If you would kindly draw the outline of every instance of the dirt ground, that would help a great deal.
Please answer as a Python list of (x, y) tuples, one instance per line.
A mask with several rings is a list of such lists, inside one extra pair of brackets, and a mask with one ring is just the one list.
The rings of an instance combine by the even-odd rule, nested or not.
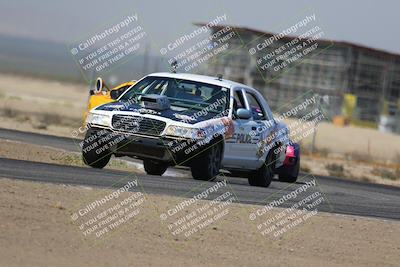
[[(2, 178), (0, 182), (0, 266), (173, 266), (305, 266), (397, 266), (400, 259), (400, 224), (397, 222), (348, 216), (319, 213), (277, 239), (270, 239), (260, 234), (248, 218), (249, 214), (255, 207), (250, 205), (231, 204), (228, 214), (215, 223), (188, 237), (174, 237), (160, 219), (160, 212), (183, 200), (176, 197), (145, 194), (145, 200), (139, 214), (118, 229), (102, 242), (96, 242), (83, 236), (77, 226), (73, 224), (71, 216), (76, 210), (77, 204), (86, 203), (90, 197), (109, 194), (110, 190), (10, 180)], [(134, 193), (122, 193), (125, 198)], [(276, 213), (280, 209), (274, 209), (271, 213)]]

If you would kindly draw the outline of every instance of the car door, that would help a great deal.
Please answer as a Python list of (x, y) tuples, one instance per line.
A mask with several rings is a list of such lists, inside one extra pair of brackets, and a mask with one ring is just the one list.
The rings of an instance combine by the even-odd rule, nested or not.
[[(266, 157), (270, 150), (275, 148), (275, 143), (287, 143), (286, 134), (280, 132), (278, 125), (275, 121), (273, 117), (272, 113), (266, 101), (261, 94), (254, 90), (246, 89), (245, 94), (246, 100), (252, 113), (253, 122), (254, 122), (257, 129), (254, 134), (254, 138), (258, 140), (256, 149), (253, 153), (254, 160), (263, 163)], [(275, 157), (277, 166), (279, 166), (284, 159), (284, 150), (277, 149), (274, 153), (277, 153)]]
[(233, 95), (233, 112), (232, 116), (233, 122), (234, 132), (233, 136), (226, 140), (224, 159), (223, 163), (224, 167), (229, 167), (239, 169), (254, 169), (256, 166), (255, 158), (257, 145), (257, 136), (252, 135), (252, 131), (256, 131), (258, 124), (252, 118), (248, 119), (241, 119), (236, 116), (236, 111), (240, 108), (244, 108), (250, 111), (248, 102), (245, 97), (245, 91), (242, 87), (234, 90)]

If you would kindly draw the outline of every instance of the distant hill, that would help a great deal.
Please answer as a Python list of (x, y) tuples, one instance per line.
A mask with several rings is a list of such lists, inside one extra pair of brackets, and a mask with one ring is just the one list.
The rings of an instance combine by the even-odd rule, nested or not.
[[(60, 80), (65, 80), (81, 82), (85, 81), (66, 44), (48, 41), (36, 40), (28, 38), (5, 35), (0, 34), (0, 72), (22, 74)], [(105, 75), (107, 80), (107, 76), (116, 75), (118, 82), (133, 79), (137, 79), (148, 73), (158, 71), (166, 70), (166, 64), (162, 62), (162, 58), (155, 56), (147, 56), (147, 64), (144, 64), (144, 55), (136, 55), (126, 63), (120, 65)]]

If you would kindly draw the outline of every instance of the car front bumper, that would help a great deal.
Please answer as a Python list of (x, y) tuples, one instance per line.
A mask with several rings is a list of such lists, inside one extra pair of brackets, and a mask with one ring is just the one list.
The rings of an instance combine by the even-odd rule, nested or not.
[(146, 136), (138, 134), (132, 134), (120, 132), (116, 132), (109, 129), (91, 127), (87, 133), (87, 137), (101, 133), (101, 145), (107, 149), (108, 153), (112, 153), (116, 156), (128, 156), (143, 159), (151, 159), (166, 162), (171, 165), (185, 165), (189, 164), (191, 159), (208, 147), (208, 143), (204, 142), (198, 142), (188, 139), (182, 139), (170, 137), (150, 136)]

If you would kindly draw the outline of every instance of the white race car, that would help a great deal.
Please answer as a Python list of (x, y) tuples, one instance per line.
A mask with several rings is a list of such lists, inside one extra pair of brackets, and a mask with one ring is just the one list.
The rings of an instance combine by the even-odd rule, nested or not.
[(109, 162), (111, 155), (120, 156), (129, 156), (143, 160), (145, 171), (151, 175), (162, 175), (169, 166), (181, 165), (190, 167), (193, 178), (200, 180), (213, 180), (221, 169), (229, 171), (232, 176), (247, 177), (250, 185), (268, 187), (275, 173), (279, 174), (279, 179), (288, 182), (295, 182), (299, 173), (300, 155), (299, 146), (290, 141), (288, 128), (282, 123), (276, 121), (266, 101), (258, 91), (243, 84), (215, 77), (190, 74), (164, 73), (155, 73), (144, 77), (128, 89), (114, 102), (102, 105), (91, 110), (87, 118), (88, 129), (82, 144), (83, 159), (86, 164), (95, 168), (103, 168)]

